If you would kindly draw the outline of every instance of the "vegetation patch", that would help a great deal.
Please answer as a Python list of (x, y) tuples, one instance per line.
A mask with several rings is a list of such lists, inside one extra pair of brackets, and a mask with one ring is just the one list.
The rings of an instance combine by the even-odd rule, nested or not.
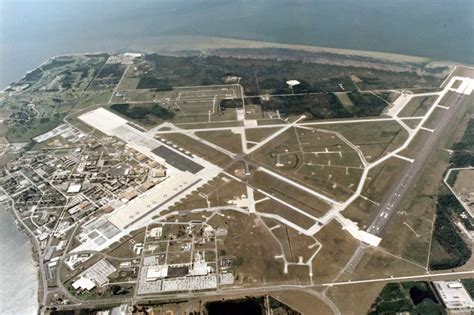
[(125, 103), (121, 104), (114, 104), (110, 107), (121, 114), (133, 119), (138, 120), (145, 120), (151, 117), (159, 118), (165, 120), (172, 119), (175, 115), (175, 113), (163, 107), (156, 103), (152, 103), (144, 105), (133, 105)]
[(282, 115), (286, 117), (288, 116), (305, 115), (309, 118), (316, 119), (345, 118), (352, 117), (351, 113), (340, 103), (334, 94), (318, 94), (316, 95), (305, 94), (301, 95), (281, 96), (272, 96), (269, 101), (262, 101), (261, 106), (263, 111), (277, 111)]
[(137, 89), (154, 89), (158, 91), (168, 91), (173, 90), (172, 86), (167, 82), (167, 80), (162, 79), (158, 79), (154, 77), (149, 76), (145, 76), (145, 77), (140, 78), (139, 82), (137, 86)]
[(427, 282), (408, 282), (404, 283), (390, 283), (385, 286), (369, 310), (368, 314), (372, 315), (379, 314), (392, 314), (404, 312), (411, 314), (444, 314), (446, 313), (444, 309), (437, 299), (434, 293)]
[(354, 106), (351, 111), (353, 116), (357, 117), (374, 116), (379, 116), (387, 105), (387, 103), (381, 98), (377, 96), (370, 93), (360, 93), (354, 92), (356, 93), (349, 93), (348, 96), (351, 100)]
[(474, 165), (474, 119), (471, 119), (468, 124), (468, 126), (460, 142), (456, 143), (453, 147), (454, 154), (452, 156), (450, 160), (452, 167), (465, 167)]
[(441, 270), (455, 268), (463, 265), (468, 261), (471, 256), (471, 250), (459, 233), (458, 229), (453, 221), (453, 217), (457, 214), (463, 213), (464, 209), (457, 199), (451, 194), (444, 194), (440, 193), (438, 196), (438, 201), (436, 207), (436, 217), (433, 234), (433, 245), (431, 249), (431, 253), (429, 265), (432, 270)]

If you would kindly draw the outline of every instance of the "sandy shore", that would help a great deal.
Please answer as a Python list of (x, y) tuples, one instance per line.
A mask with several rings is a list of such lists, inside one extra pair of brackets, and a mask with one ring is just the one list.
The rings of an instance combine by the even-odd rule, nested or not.
[(373, 58), (396, 62), (424, 63), (434, 61), (429, 58), (390, 53), (369, 51), (341, 49), (303, 45), (297, 45), (236, 39), (204, 36), (162, 36), (164, 37), (142, 38), (140, 44), (130, 43), (129, 48), (135, 50), (147, 52), (153, 52), (161, 50), (179, 51), (180, 50), (198, 50), (205, 51), (210, 49), (225, 48), (280, 48), (309, 51), (312, 52), (320, 52)]

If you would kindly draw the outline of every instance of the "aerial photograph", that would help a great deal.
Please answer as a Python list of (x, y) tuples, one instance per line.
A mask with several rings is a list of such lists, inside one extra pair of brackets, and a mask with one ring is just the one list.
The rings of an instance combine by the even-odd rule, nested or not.
[(375, 315), (474, 314), (474, 0), (0, 0), (0, 315)]

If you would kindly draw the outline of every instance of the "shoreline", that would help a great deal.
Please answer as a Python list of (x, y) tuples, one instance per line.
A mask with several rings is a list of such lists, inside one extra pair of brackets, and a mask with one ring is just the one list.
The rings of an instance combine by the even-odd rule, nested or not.
[(238, 39), (221, 37), (207, 36), (190, 36), (182, 35), (180, 36), (165, 36), (152, 38), (156, 43), (148, 48), (141, 48), (132, 44), (130, 48), (152, 53), (156, 50), (172, 50), (176, 51), (185, 50), (199, 50), (204, 52), (208, 50), (223, 48), (280, 48), (312, 52), (329, 53), (350, 56), (368, 57), (371, 58), (397, 62), (411, 62), (418, 63), (438, 61), (439, 62), (449, 62), (451, 61), (438, 60), (426, 57), (419, 56), (415, 56), (385, 52), (357, 50), (296, 44), (291, 44), (272, 42)]
[(432, 59), (427, 57), (415, 56), (386, 52), (345, 49), (318, 46), (259, 41), (209, 36), (199, 36), (177, 35), (170, 36), (146, 37), (140, 40), (140, 43), (131, 43), (126, 47), (103, 51), (81, 52), (60, 54), (51, 56), (34, 68), (26, 72), (19, 78), (11, 82), (6, 86), (0, 90), (0, 93), (4, 93), (12, 85), (23, 79), (27, 74), (39, 68), (45, 64), (50, 60), (60, 57), (92, 54), (112, 54), (121, 53), (126, 51), (144, 53), (176, 53), (188, 51), (199, 51), (205, 54), (220, 49), (262, 49), (269, 48), (284, 49), (314, 53), (325, 53), (343, 56), (348, 56), (368, 58), (375, 62), (380, 61), (402, 63), (425, 64), (427, 68), (444, 66), (449, 67), (456, 65), (462, 65), (463, 63), (453, 61)]

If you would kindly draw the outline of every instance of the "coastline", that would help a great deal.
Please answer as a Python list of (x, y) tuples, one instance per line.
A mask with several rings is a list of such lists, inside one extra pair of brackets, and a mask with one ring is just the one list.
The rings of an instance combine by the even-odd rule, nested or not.
[(11, 81), (7, 86), (1, 88), (0, 93), (3, 92), (16, 82), (20, 81), (28, 73), (40, 67), (50, 60), (58, 57), (67, 56), (83, 55), (87, 54), (120, 53), (128, 51), (132, 52), (149, 53), (164, 53), (186, 51), (199, 51), (205, 54), (220, 49), (236, 49), (247, 48), (251, 49), (270, 48), (274, 48), (285, 49), (315, 53), (326, 53), (343, 56), (349, 56), (371, 58), (375, 60), (390, 62), (421, 64), (426, 64), (427, 68), (433, 67), (452, 66), (457, 65), (462, 63), (446, 60), (438, 60), (425, 57), (400, 54), (385, 52), (358, 50), (345, 49), (306, 45), (290, 44), (271, 42), (247, 40), (221, 37), (177, 35), (175, 36), (157, 36), (141, 38), (139, 42), (132, 41), (125, 47), (105, 51), (103, 50), (68, 53), (55, 55), (49, 57), (31, 70), (27, 71), (20, 77)]
[(270, 42), (236, 39), (231, 38), (207, 36), (191, 36), (182, 35), (178, 36), (163, 36), (159, 37), (145, 38), (143, 42), (152, 41), (156, 43), (152, 44), (136, 45), (131, 44), (130, 49), (140, 50), (151, 53), (161, 50), (170, 50), (174, 51), (185, 50), (199, 50), (205, 52), (206, 50), (224, 48), (281, 48), (314, 52), (329, 53), (343, 55), (348, 55), (378, 59), (397, 62), (404, 62), (423, 63), (435, 61), (434, 59), (423, 57), (384, 52), (344, 49), (306, 45), (290, 44)]

